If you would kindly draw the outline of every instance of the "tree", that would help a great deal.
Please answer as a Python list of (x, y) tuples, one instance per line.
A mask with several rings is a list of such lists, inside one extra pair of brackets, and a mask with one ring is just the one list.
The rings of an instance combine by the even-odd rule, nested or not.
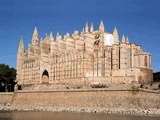
[(9, 68), (9, 66), (4, 64), (0, 64), (0, 92), (14, 92), (14, 87), (16, 83), (15, 81), (16, 77), (16, 70), (13, 68)]

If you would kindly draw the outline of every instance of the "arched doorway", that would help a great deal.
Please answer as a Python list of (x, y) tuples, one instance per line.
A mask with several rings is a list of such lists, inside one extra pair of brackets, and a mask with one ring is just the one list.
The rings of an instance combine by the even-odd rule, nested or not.
[(49, 84), (49, 74), (47, 70), (45, 70), (42, 75), (42, 84)]

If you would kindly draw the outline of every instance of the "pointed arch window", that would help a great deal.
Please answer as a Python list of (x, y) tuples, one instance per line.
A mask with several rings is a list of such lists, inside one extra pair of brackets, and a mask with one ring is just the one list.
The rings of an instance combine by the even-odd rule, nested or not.
[(144, 66), (147, 67), (147, 56), (145, 56), (144, 59)]
[(127, 49), (127, 67), (130, 68), (131, 64), (131, 56), (130, 58), (131, 54), (130, 56), (131, 52), (130, 54), (130, 49)]

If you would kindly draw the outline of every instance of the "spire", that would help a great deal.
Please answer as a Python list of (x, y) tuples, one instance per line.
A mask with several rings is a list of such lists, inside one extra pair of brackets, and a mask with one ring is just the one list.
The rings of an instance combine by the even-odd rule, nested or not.
[(50, 37), (49, 37), (51, 41), (54, 41), (54, 36), (53, 38), (52, 30), (50, 33)]
[(83, 27), (82, 32), (85, 32), (84, 28)]
[(90, 30), (90, 32), (93, 32), (94, 31), (94, 27), (93, 23), (91, 23)]
[(89, 30), (88, 26), (88, 22), (86, 20), (85, 32), (88, 32), (88, 28)]
[(19, 45), (18, 52), (24, 52), (24, 48), (23, 37), (21, 36)]
[(74, 35), (78, 35), (78, 31), (76, 30), (74, 30)]
[(125, 36), (123, 34), (122, 39), (122, 43), (125, 43)]
[(56, 38), (56, 42), (58, 40), (59, 34), (57, 31)]
[(38, 32), (37, 27), (35, 27), (32, 37), (32, 45), (37, 45), (38, 43), (39, 38), (38, 37)]
[(62, 38), (62, 37), (57, 31), (56, 40), (61, 40)]
[(117, 28), (115, 27), (113, 32), (114, 40), (114, 44), (118, 44), (119, 42), (119, 38)]
[(101, 19), (100, 27), (99, 25), (99, 30), (105, 31), (103, 30), (105, 30), (103, 21)]
[(128, 45), (129, 44), (129, 40), (127, 36), (125, 41)]
[(36, 26), (34, 29), (33, 36), (37, 36), (38, 38), (38, 31)]
[(81, 32), (81, 35), (84, 34), (84, 27)]
[(67, 31), (66, 36), (68, 39), (70, 36), (70, 35)]

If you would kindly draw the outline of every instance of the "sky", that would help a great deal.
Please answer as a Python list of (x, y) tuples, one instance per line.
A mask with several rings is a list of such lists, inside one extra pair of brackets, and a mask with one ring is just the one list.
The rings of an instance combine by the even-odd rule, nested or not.
[(151, 53), (152, 57), (152, 67), (154, 72), (160, 71), (160, 15), (160, 0), (0, 0), (0, 64), (4, 63), (12, 67), (16, 68), (16, 60), (18, 48), (21, 36), (23, 36), (25, 47), (25, 49), (28, 49), (28, 46), (31, 42), (33, 32), (35, 25), (38, 29), (39, 37), (44, 37), (46, 33), (50, 33), (52, 30), (54, 37), (58, 31), (62, 36), (68, 31), (71, 35), (75, 29), (76, 30), (80, 31), (84, 28), (86, 21), (90, 24), (93, 23), (95, 30), (99, 28), (100, 21), (103, 20), (105, 27), (105, 31), (112, 33), (115, 26), (118, 28), (119, 37), (121, 42), (122, 35), (128, 36), (130, 43), (135, 43), (141, 46), (144, 51)]

